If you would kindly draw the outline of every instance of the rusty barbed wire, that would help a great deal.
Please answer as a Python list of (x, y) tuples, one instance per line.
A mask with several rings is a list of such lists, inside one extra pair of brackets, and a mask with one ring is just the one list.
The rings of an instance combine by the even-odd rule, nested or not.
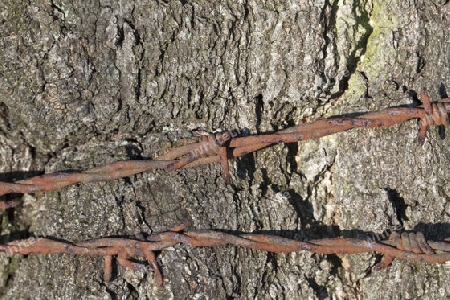
[(267, 234), (251, 233), (225, 232), (213, 230), (200, 230), (184, 231), (188, 225), (187, 223), (166, 232), (152, 234), (144, 238), (102, 238), (73, 243), (47, 238), (31, 238), (0, 245), (0, 252), (11, 254), (67, 254), (97, 256), (104, 256), (104, 282), (110, 281), (112, 276), (112, 260), (115, 255), (119, 264), (126, 268), (147, 272), (148, 266), (141, 262), (136, 262), (140, 258), (146, 258), (148, 264), (152, 267), (155, 274), (155, 282), (158, 286), (163, 284), (163, 277), (154, 251), (160, 251), (176, 245), (181, 244), (197, 247), (211, 247), (227, 245), (233, 245), (252, 249), (277, 253), (286, 253), (304, 251), (320, 254), (355, 254), (369, 252), (376, 252), (384, 255), (384, 259), (372, 268), (375, 272), (392, 264), (394, 258), (403, 259), (409, 261), (433, 263), (444, 263), (450, 260), (450, 237), (443, 242), (426, 241), (422, 232), (412, 233), (392, 233), (387, 240), (378, 241), (350, 238), (327, 238), (305, 242)]
[[(0, 196), (13, 193), (34, 193), (52, 191), (73, 184), (117, 179), (152, 170), (160, 169), (174, 171), (183, 168), (189, 168), (211, 163), (220, 162), (222, 167), (222, 176), (226, 182), (230, 184), (229, 159), (239, 157), (276, 143), (291, 143), (310, 139), (314, 139), (355, 128), (368, 128), (387, 127), (404, 122), (411, 119), (421, 119), (421, 126), (418, 136), (418, 141), (420, 145), (424, 144), (428, 127), (435, 125), (449, 125), (450, 98), (445, 98), (432, 103), (425, 88), (421, 98), (423, 102), (423, 106), (409, 107), (402, 106), (396, 107), (391, 107), (375, 112), (371, 112), (354, 117), (334, 117), (318, 120), (314, 122), (297, 125), (272, 134), (264, 134), (241, 137), (233, 137), (232, 133), (228, 131), (202, 136), (198, 142), (185, 145), (171, 150), (165, 154), (150, 160), (136, 160), (120, 161), (84, 171), (59, 172), (37, 176), (24, 180), (20, 180), (13, 183), (0, 182)], [(0, 209), (12, 208), (20, 203), (16, 201), (0, 201)]]

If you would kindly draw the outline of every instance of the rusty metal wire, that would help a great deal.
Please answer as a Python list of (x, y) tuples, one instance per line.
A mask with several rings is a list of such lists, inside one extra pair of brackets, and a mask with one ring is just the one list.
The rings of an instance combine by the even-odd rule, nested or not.
[(419, 143), (423, 144), (425, 140), (427, 130), (429, 126), (438, 125), (449, 125), (449, 118), (448, 114), (450, 111), (450, 98), (441, 99), (439, 102), (431, 102), (427, 91), (424, 89), (421, 97), (424, 109), (424, 115), (426, 116), (421, 118), (421, 129), (419, 135)]
[(33, 238), (11, 242), (0, 246), (0, 252), (11, 254), (53, 254), (62, 253), (78, 255), (104, 256), (104, 279), (107, 283), (112, 278), (112, 256), (117, 256), (118, 263), (124, 267), (145, 272), (149, 269), (144, 263), (136, 262), (138, 258), (146, 258), (147, 262), (155, 272), (155, 284), (163, 285), (163, 278), (154, 251), (160, 251), (178, 244), (183, 244), (198, 247), (212, 247), (226, 245), (231, 245), (277, 253), (284, 253), (304, 251), (321, 254), (353, 254), (369, 252), (377, 252), (384, 255), (384, 260), (372, 268), (376, 271), (389, 266), (395, 258), (411, 261), (433, 263), (442, 263), (450, 261), (450, 238), (442, 242), (426, 241), (422, 233), (392, 233), (387, 240), (377, 242), (369, 240), (350, 238), (332, 238), (313, 240), (306, 242), (266, 234), (250, 233), (224, 232), (211, 230), (189, 231), (184, 231), (188, 223), (166, 232), (153, 234), (141, 239), (133, 238), (103, 238), (74, 243), (46, 238)]
[[(12, 193), (34, 193), (51, 191), (77, 183), (112, 180), (151, 170), (162, 169), (170, 171), (218, 162), (222, 164), (222, 175), (226, 183), (230, 182), (229, 164), (228, 159), (239, 157), (276, 143), (291, 143), (310, 139), (314, 139), (355, 128), (366, 128), (387, 127), (404, 122), (411, 119), (421, 119), (421, 125), (418, 138), (419, 144), (424, 144), (428, 127), (435, 125), (449, 125), (450, 98), (441, 99), (440, 101), (431, 103), (425, 88), (422, 95), (423, 106), (411, 107), (392, 107), (354, 117), (333, 117), (291, 127), (272, 134), (265, 134), (240, 137), (233, 137), (231, 132), (216, 133), (201, 137), (199, 142), (189, 144), (173, 149), (165, 154), (152, 160), (137, 160), (119, 161), (100, 167), (83, 171), (65, 172), (59, 172), (38, 176), (25, 180), (21, 180), (14, 183), (0, 182), (0, 196)], [(6, 209), (16, 206), (19, 202), (4, 201), (0, 203), (0, 208)]]

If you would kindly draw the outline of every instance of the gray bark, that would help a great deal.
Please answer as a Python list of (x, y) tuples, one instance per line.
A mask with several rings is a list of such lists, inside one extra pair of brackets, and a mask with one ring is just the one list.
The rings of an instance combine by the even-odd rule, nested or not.
[[(201, 131), (248, 128), (252, 134), (278, 130), (301, 121), (352, 112), (362, 112), (413, 102), (414, 94), (427, 86), (434, 101), (440, 98), (449, 80), (449, 34), (450, 6), (444, 1), (365, 0), (233, 1), (160, 1), (1, 1), (0, 10), (0, 179), (8, 181), (46, 172), (73, 169), (85, 169), (118, 160), (151, 158)], [(157, 232), (169, 229), (189, 216), (195, 229), (225, 229), (247, 231), (266, 231), (293, 238), (303, 239), (339, 236), (367, 237), (369, 233), (384, 235), (394, 226), (424, 231), (426, 238), (440, 240), (450, 235), (449, 142), (431, 130), (423, 148), (416, 145), (417, 123), (412, 121), (387, 129), (355, 130), (296, 145), (277, 145), (231, 162), (232, 186), (224, 185), (218, 164), (171, 173), (150, 172), (111, 182), (78, 185), (45, 194), (13, 196), (24, 201), (23, 207), (2, 213), (0, 227), (3, 241), (24, 237), (29, 233), (74, 241), (107, 236)], [(370, 269), (379, 258), (376, 254), (352, 255), (317, 255), (309, 253), (275, 254), (233, 247), (201, 248), (179, 246), (158, 253), (166, 284), (155, 288), (153, 274), (146, 274), (117, 267), (113, 281), (104, 284), (102, 258), (56, 255), (0, 256), (0, 282), (2, 297), (12, 299), (86, 298), (123, 299), (192, 299), (256, 298), (305, 299), (444, 299), (450, 292), (450, 267), (395, 261), (391, 268), (369, 275)]]

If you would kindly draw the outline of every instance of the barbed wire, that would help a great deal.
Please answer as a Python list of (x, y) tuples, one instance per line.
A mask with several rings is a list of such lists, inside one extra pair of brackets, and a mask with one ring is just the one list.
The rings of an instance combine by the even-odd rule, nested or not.
[[(411, 119), (421, 119), (421, 126), (418, 136), (418, 141), (421, 146), (425, 142), (428, 126), (449, 124), (450, 98), (446, 98), (436, 102), (431, 102), (425, 88), (422, 95), (423, 106), (410, 107), (404, 106), (386, 108), (375, 112), (371, 112), (354, 117), (334, 117), (318, 120), (314, 122), (301, 124), (270, 134), (264, 134), (236, 137), (229, 131), (214, 133), (205, 136), (201, 136), (199, 141), (175, 148), (163, 155), (150, 160), (135, 160), (119, 161), (99, 167), (83, 171), (65, 171), (37, 176), (24, 180), (20, 180), (13, 183), (0, 182), (0, 196), (13, 193), (34, 193), (52, 191), (72, 184), (110, 180), (131, 176), (138, 173), (159, 169), (173, 171), (183, 168), (189, 168), (212, 163), (220, 162), (222, 166), (222, 175), (225, 181), (230, 184), (229, 159), (242, 156), (273, 144), (282, 143), (291, 143), (310, 139), (314, 139), (355, 128), (366, 128), (387, 127), (404, 122)], [(15, 201), (0, 201), (0, 209), (6, 209), (16, 206), (21, 202)]]
[[(377, 252), (384, 255), (384, 260), (374, 267), (375, 271), (391, 264), (394, 258), (432, 263), (442, 263), (450, 261), (450, 238), (442, 242), (426, 241), (422, 233), (392, 233), (387, 240), (379, 241), (350, 238), (330, 238), (313, 240), (306, 242), (260, 233), (243, 233), (212, 230), (196, 230), (186, 231), (187, 224), (182, 224), (167, 232), (149, 235), (145, 238), (102, 238), (81, 242), (72, 242), (40, 237), (10, 242), (0, 246), (0, 252), (12, 254), (53, 254), (60, 253), (101, 256), (105, 257), (105, 281), (110, 281), (112, 274), (112, 257), (117, 256), (118, 263), (127, 268), (146, 271), (147, 265), (131, 260), (139, 257), (146, 258), (155, 273), (155, 283), (163, 284), (163, 278), (154, 251), (159, 251), (178, 244), (183, 244), (197, 247), (231, 245), (272, 252), (283, 253), (302, 251), (325, 254), (351, 254), (367, 252)], [(432, 103), (425, 88), (421, 96), (424, 105), (411, 107), (405, 106), (393, 107), (352, 117), (332, 117), (294, 126), (275, 133), (244, 136), (237, 136), (229, 131), (208, 134), (200, 137), (199, 141), (175, 148), (164, 154), (151, 160), (135, 160), (119, 161), (83, 171), (65, 171), (41, 175), (12, 183), (0, 182), (0, 196), (13, 193), (34, 193), (52, 191), (72, 184), (79, 183), (113, 180), (143, 172), (160, 169), (170, 171), (218, 162), (222, 164), (222, 175), (226, 183), (230, 182), (228, 159), (239, 157), (276, 143), (289, 143), (318, 138), (354, 128), (366, 128), (387, 127), (413, 119), (421, 119), (421, 125), (418, 135), (418, 144), (424, 144), (428, 127), (435, 125), (449, 125), (450, 99), (446, 98)], [(0, 201), (0, 208), (6, 209), (19, 205), (19, 201)]]
[[(100, 238), (76, 243), (48, 238), (31, 238), (7, 243), (0, 246), (0, 252), (11, 254), (72, 254), (77, 255), (104, 256), (104, 281), (109, 282), (112, 277), (112, 259), (116, 255), (118, 263), (124, 267), (146, 273), (150, 264), (155, 274), (155, 282), (158, 286), (163, 284), (163, 277), (154, 251), (160, 251), (176, 245), (181, 244), (197, 247), (213, 247), (227, 245), (233, 245), (252, 249), (277, 253), (286, 253), (304, 251), (320, 254), (353, 254), (369, 252), (376, 252), (384, 255), (384, 260), (372, 268), (376, 271), (388, 267), (395, 258), (418, 262), (437, 263), (444, 263), (450, 260), (450, 238), (442, 242), (426, 241), (423, 233), (401, 233), (393, 232), (387, 240), (375, 241), (368, 239), (344, 238), (329, 238), (313, 240), (305, 242), (268, 234), (210, 230), (185, 230), (189, 223), (174, 228), (170, 231), (148, 235), (146, 238)], [(140, 258), (146, 258), (148, 265), (136, 261)]]

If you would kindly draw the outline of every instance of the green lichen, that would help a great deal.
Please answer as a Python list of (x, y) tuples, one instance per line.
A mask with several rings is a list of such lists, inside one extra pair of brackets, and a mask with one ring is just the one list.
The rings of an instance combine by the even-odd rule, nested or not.
[[(23, 257), (23, 255), (15, 254), (17, 255), (13, 255), (9, 260), (9, 261), (8, 265), (6, 265), (2, 273), (3, 273), (2, 277), (6, 279), (13, 275), (16, 271), (17, 270), (18, 270)], [(4, 296), (6, 290), (4, 287), (0, 287), (0, 295)]]
[(8, 228), (9, 221), (7, 215), (8, 214), (3, 214), (1, 217), (1, 219), (0, 228), (2, 232), (6, 229)]
[(347, 103), (348, 102), (352, 102), (357, 100), (365, 95), (367, 87), (367, 81), (363, 75), (359, 72), (355, 72), (350, 78), (348, 82), (348, 88), (346, 94)]
[(391, 39), (389, 37), (400, 25), (401, 21), (395, 13), (396, 9), (393, 9), (393, 5), (383, 1), (374, 1), (372, 15), (370, 21), (372, 28), (372, 32), (368, 40), (367, 47), (364, 56), (364, 58), (360, 65), (369, 79), (373, 79), (377, 81), (381, 81), (379, 77), (386, 65), (393, 57), (393, 53), (387, 50), (385, 42)]
[(10, 262), (7, 267), (5, 271), (8, 274), (13, 274), (18, 268), (23, 257), (23, 255), (18, 254), (11, 256)]
[(341, 0), (334, 3), (332, 9), (332, 14), (335, 14), (335, 21), (334, 25), (335, 33), (337, 37), (336, 42), (339, 55), (339, 70), (344, 73), (344, 77), (346, 77), (355, 70), (362, 54), (364, 53), (367, 41), (372, 32), (372, 29), (369, 23), (370, 19), (366, 1), (345, 2)]

